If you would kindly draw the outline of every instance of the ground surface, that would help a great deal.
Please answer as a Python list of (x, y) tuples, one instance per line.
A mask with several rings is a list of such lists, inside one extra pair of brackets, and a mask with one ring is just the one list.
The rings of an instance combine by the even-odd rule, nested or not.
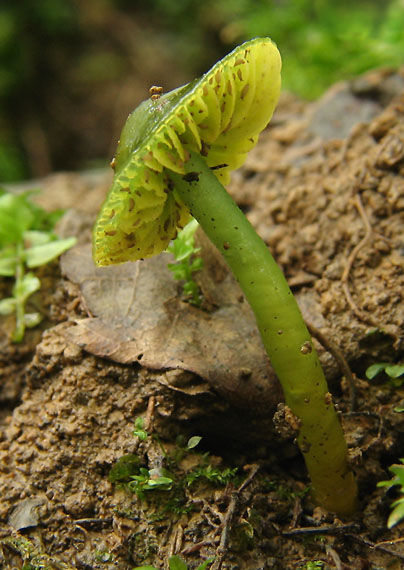
[[(282, 395), (266, 360), (251, 314), (231, 276), (210, 247), (204, 247), (204, 269), (198, 277), (205, 299), (204, 312), (182, 301), (179, 288), (166, 268), (167, 254), (148, 262), (126, 265), (101, 274), (93, 268), (89, 249), (90, 227), (110, 181), (110, 173), (60, 174), (40, 182), (44, 190), (39, 199), (47, 208), (69, 208), (60, 228), (61, 233), (78, 235), (79, 246), (41, 274), (46, 290), (34, 300), (46, 317), (41, 331), (31, 331), (22, 346), (9, 345), (10, 321), (0, 322), (0, 516), (1, 532), (0, 567), (128, 570), (143, 563), (165, 568), (169, 555), (178, 554), (193, 568), (211, 556), (216, 556), (214, 568), (251, 570), (312, 568), (337, 569), (398, 569), (404, 567), (404, 547), (399, 526), (388, 532), (385, 524), (394, 495), (376, 487), (378, 481), (389, 478), (387, 467), (404, 455), (402, 414), (394, 411), (404, 392), (382, 378), (371, 383), (365, 380), (365, 368), (374, 362), (403, 360), (404, 291), (404, 73), (376, 72), (334, 87), (319, 102), (307, 104), (285, 94), (271, 125), (232, 182), (231, 191), (283, 267), (304, 314), (320, 342), (318, 347), (353, 455), (360, 488), (360, 510), (352, 520), (340, 521), (311, 504), (305, 468), (291, 439), (274, 432), (272, 417)], [(142, 475), (141, 467), (173, 480), (156, 490), (144, 490), (143, 497), (127, 489), (128, 474)], [(352, 370), (355, 390), (337, 360), (341, 352)], [(146, 440), (133, 433), (135, 419), (143, 417)], [(195, 451), (183, 448), (189, 436), (204, 437)]]

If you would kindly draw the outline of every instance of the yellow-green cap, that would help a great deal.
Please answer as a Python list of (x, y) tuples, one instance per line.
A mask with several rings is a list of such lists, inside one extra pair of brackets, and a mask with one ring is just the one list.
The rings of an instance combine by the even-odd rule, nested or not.
[(164, 251), (169, 243), (189, 220), (189, 212), (178, 197), (169, 176), (170, 170), (182, 174), (190, 152), (200, 152), (209, 167), (221, 166), (213, 171), (224, 186), (229, 182), (230, 172), (242, 165), (248, 152), (255, 146), (259, 134), (269, 122), (279, 97), (281, 60), (277, 46), (268, 38), (256, 38), (236, 48), (199, 79), (159, 97), (155, 96), (141, 104), (129, 117), (123, 129), (114, 161), (115, 174), (112, 186), (99, 214), (93, 231), (93, 253), (96, 264), (102, 266), (145, 258)]

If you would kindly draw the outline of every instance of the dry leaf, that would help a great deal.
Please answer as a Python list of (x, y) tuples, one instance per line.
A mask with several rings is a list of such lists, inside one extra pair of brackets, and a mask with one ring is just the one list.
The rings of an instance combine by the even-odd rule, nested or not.
[(182, 301), (178, 292), (178, 285), (167, 268), (170, 257), (164, 254), (142, 261), (104, 268), (96, 268), (92, 259), (90, 245), (76, 247), (66, 253), (62, 260), (62, 271), (72, 281), (79, 285), (87, 308), (93, 317), (78, 321), (76, 326), (69, 329), (69, 339), (78, 344), (90, 353), (126, 364), (136, 362), (148, 368), (158, 370), (184, 370), (199, 375), (213, 388), (237, 405), (274, 407), (282, 397), (278, 382), (271, 368), (261, 341), (251, 309), (242, 299), (239, 289), (230, 275), (223, 279), (223, 273), (217, 286), (220, 290), (220, 299), (228, 298), (228, 303), (209, 313)]

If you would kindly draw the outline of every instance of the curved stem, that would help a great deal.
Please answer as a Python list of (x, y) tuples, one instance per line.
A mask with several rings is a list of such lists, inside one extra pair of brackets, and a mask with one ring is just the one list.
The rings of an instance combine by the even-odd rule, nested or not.
[(357, 491), (356, 483), (347, 462), (347, 448), (342, 429), (333, 405), (318, 357), (296, 301), (281, 270), (265, 245), (241, 211), (200, 156), (193, 154), (185, 165), (186, 175), (170, 174), (175, 184), (175, 191), (201, 225), (204, 231), (226, 259), (254, 312), (265, 348), (283, 388), (286, 404), (298, 419), (299, 431), (297, 442), (304, 457), (311, 479), (316, 499), (322, 506), (340, 515), (350, 514), (355, 510)]

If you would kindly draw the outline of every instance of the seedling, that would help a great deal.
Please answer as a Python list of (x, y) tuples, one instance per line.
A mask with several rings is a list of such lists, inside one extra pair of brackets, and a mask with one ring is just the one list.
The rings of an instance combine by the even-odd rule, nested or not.
[[(175, 555), (169, 558), (169, 570), (188, 570), (187, 564), (179, 557)], [(198, 566), (196, 570), (206, 570), (209, 566), (214, 560), (214, 557), (208, 559)], [(140, 566), (133, 569), (134, 570), (159, 570), (153, 566), (148, 565), (144, 566)]]
[(144, 441), (147, 439), (148, 435), (147, 431), (144, 428), (144, 419), (141, 417), (137, 417), (134, 424), (135, 428), (133, 432), (133, 435), (137, 437), (142, 441)]
[[(394, 388), (399, 388), (403, 385), (404, 381), (404, 363), (394, 364), (384, 362), (376, 363), (368, 367), (366, 371), (366, 377), (372, 381), (379, 373), (384, 372), (388, 378), (389, 384)], [(404, 400), (400, 404), (394, 407), (394, 411), (400, 413), (404, 412)]]
[(224, 485), (234, 480), (238, 471), (238, 468), (226, 468), (222, 470), (213, 466), (205, 461), (203, 464), (196, 467), (187, 474), (185, 478), (188, 486), (191, 486), (195, 481), (203, 479), (215, 485), (220, 486)]
[(14, 278), (15, 283), (12, 289), (12, 296), (0, 300), (0, 315), (15, 315), (15, 326), (12, 336), (12, 342), (22, 342), (26, 328), (35, 327), (42, 319), (40, 312), (26, 312), (26, 304), (30, 296), (41, 288), (40, 280), (29, 270), (46, 264), (74, 245), (76, 238), (59, 239), (52, 231), (54, 224), (60, 216), (61, 212), (49, 214), (29, 200), (33, 192), (27, 192), (17, 195), (0, 190), (0, 276)]
[(356, 506), (357, 487), (347, 461), (347, 446), (317, 354), (297, 304), (280, 269), (267, 248), (222, 185), (229, 182), (231, 171), (243, 163), (248, 152), (255, 146), (259, 134), (269, 122), (279, 97), (281, 61), (277, 48), (269, 38), (259, 38), (245, 43), (229, 54), (200, 79), (164, 95), (153, 93), (151, 99), (142, 103), (129, 117), (124, 127), (113, 164), (115, 174), (112, 187), (98, 217), (93, 234), (93, 252), (96, 265), (103, 266), (150, 257), (165, 250), (169, 243), (193, 216), (227, 261), (254, 312), (265, 348), (283, 388), (286, 404), (296, 418), (297, 440), (310, 474), (316, 499), (324, 507), (341, 515), (351, 514)]
[(391, 384), (395, 387), (399, 387), (403, 384), (404, 380), (404, 363), (394, 364), (386, 362), (382, 362), (380, 363), (376, 363), (368, 367), (366, 371), (366, 377), (371, 380), (375, 378), (379, 373), (383, 372), (389, 377)]
[(382, 481), (378, 483), (378, 487), (386, 487), (389, 489), (396, 485), (400, 486), (400, 490), (401, 496), (391, 504), (392, 511), (388, 519), (387, 524), (388, 528), (390, 529), (404, 519), (404, 458), (400, 459), (401, 465), (393, 465), (388, 468), (395, 475), (392, 479), (388, 481)]
[(324, 567), (324, 562), (319, 560), (315, 560), (313, 561), (309, 561), (299, 568), (299, 570), (322, 570)]
[(195, 255), (201, 250), (195, 246), (195, 242), (194, 235), (199, 225), (196, 220), (191, 220), (178, 234), (174, 241), (166, 250), (173, 254), (177, 263), (169, 263), (168, 267), (172, 272), (176, 280), (184, 281), (183, 288), (183, 294), (186, 301), (195, 306), (199, 307), (203, 301), (199, 287), (193, 278), (193, 273), (200, 271), (203, 267), (203, 259)]
[(149, 469), (142, 467), (139, 470), (139, 475), (131, 475), (131, 481), (128, 486), (131, 491), (135, 493), (141, 499), (145, 499), (145, 492), (150, 491), (168, 491), (172, 489), (173, 479), (169, 475), (167, 471), (163, 469)]

